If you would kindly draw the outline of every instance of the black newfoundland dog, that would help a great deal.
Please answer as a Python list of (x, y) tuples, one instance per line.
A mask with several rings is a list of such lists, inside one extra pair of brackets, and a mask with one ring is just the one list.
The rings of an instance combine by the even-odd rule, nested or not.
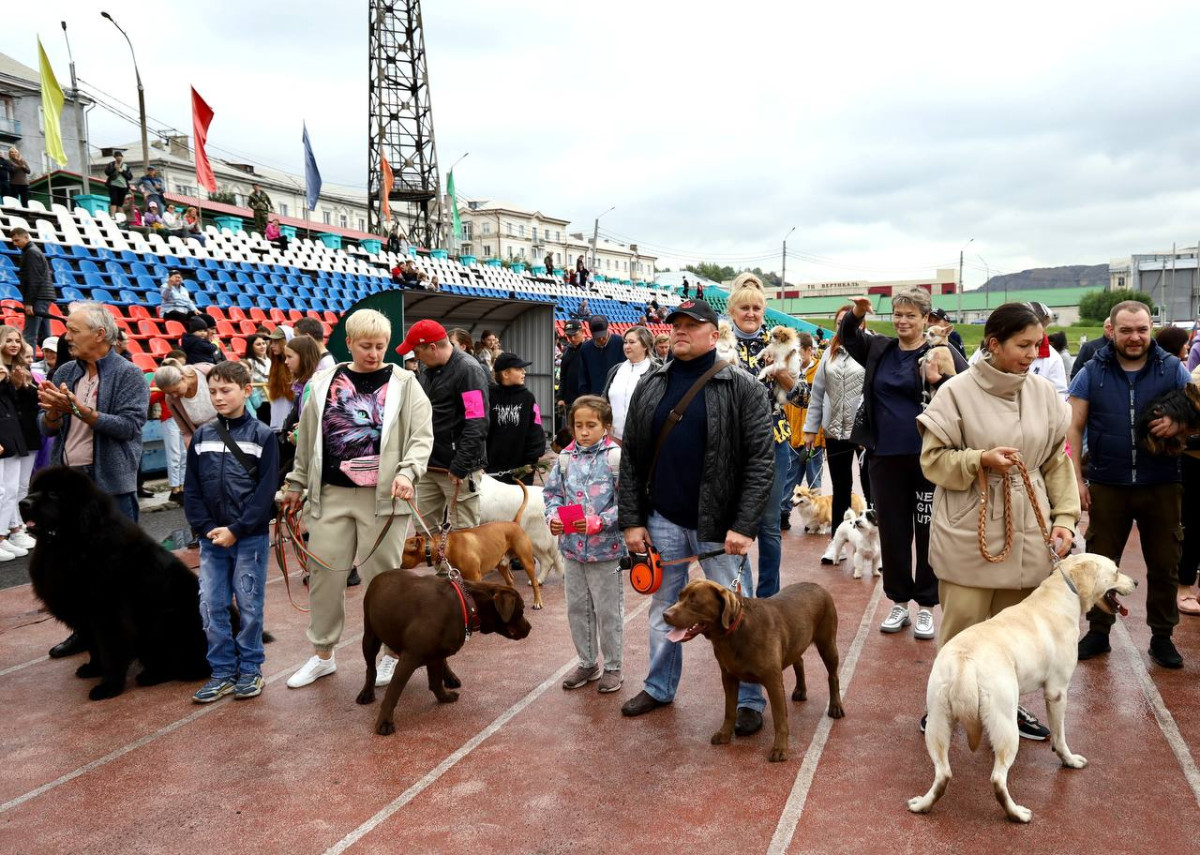
[(141, 528), (118, 511), (111, 497), (99, 490), (87, 475), (67, 467), (51, 467), (36, 474), (19, 511), (38, 542), (31, 555), (30, 573), (34, 592), (55, 617), (81, 635), (91, 660), (77, 669), (77, 677), (101, 679), (89, 692), (91, 700), (108, 699), (122, 693), (132, 660), (140, 660), (144, 669), (135, 677), (138, 685), (152, 685), (171, 680), (197, 681), (211, 675), (206, 658), (206, 637), (202, 627), (198, 579), (180, 560), (151, 539)]

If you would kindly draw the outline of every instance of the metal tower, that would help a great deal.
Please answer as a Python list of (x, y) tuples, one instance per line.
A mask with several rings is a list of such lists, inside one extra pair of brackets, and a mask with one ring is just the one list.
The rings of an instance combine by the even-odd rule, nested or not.
[(381, 151), (392, 171), (394, 183), (388, 198), (393, 220), (397, 220), (411, 243), (432, 248), (441, 246), (440, 188), (420, 0), (369, 0), (369, 120), (368, 187), (369, 231), (382, 234), (387, 228), (382, 216), (381, 196), (383, 185)]

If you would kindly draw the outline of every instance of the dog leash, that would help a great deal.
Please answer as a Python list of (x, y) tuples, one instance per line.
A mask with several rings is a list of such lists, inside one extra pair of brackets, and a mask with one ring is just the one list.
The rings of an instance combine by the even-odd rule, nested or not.
[[(988, 498), (987, 474), (984, 467), (980, 466), (977, 478), (980, 501), (977, 533), (981, 556), (990, 563), (1001, 563), (1009, 557), (1013, 545), (1012, 498), (1011, 480), (1007, 474), (1003, 476), (1003, 505), (1005, 524), (1004, 545), (999, 555), (993, 557), (988, 550), (986, 539), (986, 525)], [(1058, 570), (1072, 593), (1078, 595), (1078, 589), (1062, 569), (1062, 561), (1054, 547), (1050, 531), (1041, 509), (1026, 465), (1019, 457), (1014, 458), (1014, 466), (1018, 469), (1049, 555), (1052, 571)]]

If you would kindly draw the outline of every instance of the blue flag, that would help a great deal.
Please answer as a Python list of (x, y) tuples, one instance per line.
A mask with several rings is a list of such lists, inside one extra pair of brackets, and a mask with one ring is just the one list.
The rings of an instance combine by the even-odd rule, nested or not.
[(305, 158), (305, 171), (307, 204), (310, 211), (315, 210), (322, 185), (322, 179), (314, 157), (307, 131), (306, 124), (303, 124), (303, 139)]

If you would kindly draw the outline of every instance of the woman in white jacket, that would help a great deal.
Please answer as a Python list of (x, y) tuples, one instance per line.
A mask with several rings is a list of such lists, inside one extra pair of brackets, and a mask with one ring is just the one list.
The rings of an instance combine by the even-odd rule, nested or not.
[(623, 348), (626, 359), (609, 370), (602, 396), (612, 405), (613, 415), (611, 436), (619, 442), (622, 436), (630, 401), (641, 378), (661, 364), (654, 356), (654, 339), (645, 326), (634, 326), (623, 335)]
[[(806, 448), (812, 450), (819, 430), (824, 429), (826, 455), (833, 484), (832, 519), (836, 525), (850, 506), (853, 481), (853, 466), (856, 452), (863, 454), (858, 446), (849, 440), (861, 399), (865, 370), (841, 345), (840, 335), (835, 334), (819, 363), (814, 376), (802, 437)], [(823, 564), (834, 564), (840, 557), (833, 554), (832, 539), (821, 559)], [(869, 487), (864, 459), (860, 464), (860, 475), (864, 492), (869, 501)], [(835, 318), (835, 328), (840, 328), (841, 317), (850, 309), (846, 306), (839, 310)]]

